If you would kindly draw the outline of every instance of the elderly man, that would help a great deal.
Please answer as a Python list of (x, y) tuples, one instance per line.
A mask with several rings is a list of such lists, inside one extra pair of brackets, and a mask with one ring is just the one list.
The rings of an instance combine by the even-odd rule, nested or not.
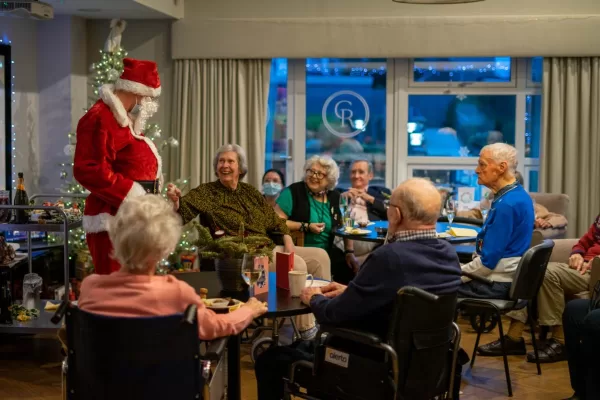
[(119, 263), (111, 257), (112, 245), (107, 232), (108, 223), (114, 216), (124, 200), (149, 193), (159, 193), (162, 179), (161, 159), (153, 142), (142, 133), (148, 118), (157, 111), (157, 105), (154, 100), (162, 92), (156, 64), (150, 61), (142, 61), (126, 58), (123, 63), (124, 67), (123, 73), (114, 85), (104, 85), (100, 90), (100, 98), (79, 121), (77, 128), (77, 143), (74, 160), (73, 173), (76, 180), (89, 191), (83, 218), (83, 226), (96, 273), (101, 274), (109, 274), (120, 269)]
[[(538, 352), (540, 363), (551, 363), (566, 360), (565, 335), (563, 331), (563, 313), (565, 309), (565, 296), (573, 296), (588, 290), (591, 264), (594, 258), (600, 256), (600, 214), (586, 233), (572, 249), (568, 263), (560, 263), (552, 262), (548, 264), (546, 274), (538, 295), (538, 321), (540, 325), (549, 327), (553, 338), (544, 343)], [(512, 318), (505, 342), (509, 354), (516, 355), (523, 355), (527, 352), (522, 334), (525, 327), (526, 313), (511, 314)], [(502, 356), (499, 339), (491, 343), (478, 347), (478, 353), (484, 356)], [(535, 355), (530, 351), (527, 356), (528, 362), (535, 362)]]
[(462, 266), (463, 272), (487, 277), (494, 282), (492, 286), (464, 277), (459, 293), (460, 297), (504, 299), (508, 297), (510, 286), (521, 256), (528, 250), (531, 241), (535, 216), (532, 200), (524, 189), (515, 179), (515, 173), (517, 165), (517, 152), (514, 147), (503, 143), (495, 143), (484, 147), (481, 152), (476, 170), (478, 177), (478, 183), (488, 187), (493, 192), (494, 196), (491, 208), (481, 231), (477, 236), (476, 247), (477, 257), (469, 263)]
[[(336, 283), (332, 283), (322, 288), (306, 288), (302, 293), (302, 301), (310, 306), (318, 322), (335, 326), (356, 327), (385, 337), (389, 327), (389, 321), (398, 289), (407, 285), (415, 286), (437, 294), (455, 294), (460, 284), (460, 268), (455, 250), (447, 241), (437, 239), (436, 224), (442, 201), (437, 190), (429, 181), (421, 179), (410, 179), (394, 190), (387, 213), (389, 224), (389, 244), (380, 247), (369, 256), (356, 277), (346, 286)], [(291, 347), (273, 347), (259, 357), (255, 366), (259, 400), (281, 399), (283, 392), (283, 377), (287, 375), (291, 364), (298, 359), (312, 360), (313, 342), (302, 342)]]

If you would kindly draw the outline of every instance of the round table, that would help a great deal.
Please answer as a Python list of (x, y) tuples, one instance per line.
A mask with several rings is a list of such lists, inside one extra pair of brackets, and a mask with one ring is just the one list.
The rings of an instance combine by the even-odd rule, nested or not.
[[(335, 230), (334, 234), (343, 238), (361, 241), (380, 243), (384, 243), (386, 237), (384, 236), (377, 235), (376, 228), (381, 228), (388, 229), (388, 221), (375, 221), (372, 225), (367, 226), (365, 229), (371, 231), (367, 234), (361, 235), (354, 235), (346, 233), (344, 229)], [(458, 237), (448, 236), (450, 237), (443, 237), (452, 244), (457, 244), (472, 243), (476, 241), (476, 236), (470, 237)], [(476, 224), (461, 223), (453, 222), (452, 227), (473, 229), (478, 232), (482, 229)], [(443, 233), (447, 231), (449, 227), (449, 222), (437, 222), (436, 229), (437, 233)]]

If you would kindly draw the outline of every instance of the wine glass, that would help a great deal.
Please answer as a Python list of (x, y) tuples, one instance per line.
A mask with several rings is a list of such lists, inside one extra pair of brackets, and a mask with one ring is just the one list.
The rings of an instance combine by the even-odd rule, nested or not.
[(449, 224), (448, 229), (451, 229), (452, 225), (458, 205), (458, 201), (450, 199), (446, 202), (446, 206), (445, 209)]
[(257, 281), (261, 278), (264, 273), (265, 266), (260, 262), (256, 262), (258, 257), (254, 257), (249, 254), (244, 254), (242, 261), (241, 275), (243, 279), (249, 287), (250, 297), (254, 296), (254, 286)]
[(341, 194), (339, 202), (339, 206), (344, 226), (346, 226), (348, 222), (348, 216), (347, 214), (350, 202), (349, 197), (347, 194)]

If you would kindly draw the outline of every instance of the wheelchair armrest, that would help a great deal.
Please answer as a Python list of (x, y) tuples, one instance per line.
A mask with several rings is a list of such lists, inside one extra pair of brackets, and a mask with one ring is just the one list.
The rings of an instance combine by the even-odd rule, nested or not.
[(399, 289), (398, 294), (402, 295), (403, 294), (410, 294), (420, 298), (427, 301), (436, 302), (439, 298), (438, 296), (416, 287), (410, 286), (406, 286)]
[(66, 301), (62, 301), (54, 314), (51, 319), (52, 324), (59, 324), (63, 318), (70, 303)]
[(462, 271), (462, 276), (465, 276), (473, 280), (492, 286), (494, 282), (491, 280), (485, 277)]
[(208, 342), (206, 351), (203, 357), (211, 361), (215, 361), (219, 360), (222, 356), (227, 345), (229, 337), (222, 337), (224, 338), (219, 338), (212, 341)]
[(320, 331), (317, 337), (320, 337), (322, 333), (327, 333), (328, 337), (335, 336), (360, 343), (373, 346), (381, 344), (382, 341), (380, 337), (374, 334), (367, 332), (357, 330), (353, 329), (343, 328), (337, 328), (325, 326), (321, 325)]

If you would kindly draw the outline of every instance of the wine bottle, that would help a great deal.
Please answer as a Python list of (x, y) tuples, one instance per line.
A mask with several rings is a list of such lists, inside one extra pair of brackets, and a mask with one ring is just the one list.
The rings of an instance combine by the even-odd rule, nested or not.
[[(26, 190), (25, 190), (23, 173), (19, 171), (18, 176), (17, 187), (14, 199), (14, 205), (21, 205), (25, 206), (29, 205), (29, 201)], [(20, 224), (26, 224), (28, 221), (28, 214), (26, 210), (15, 210), (15, 223)]]

